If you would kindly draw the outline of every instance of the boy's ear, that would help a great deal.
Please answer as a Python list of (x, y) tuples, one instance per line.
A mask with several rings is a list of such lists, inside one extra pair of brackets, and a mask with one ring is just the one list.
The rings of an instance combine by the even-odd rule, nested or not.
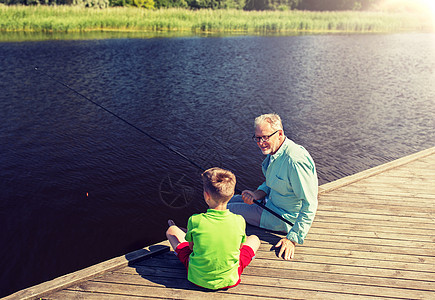
[(204, 189), (204, 196), (206, 200), (209, 200), (210, 198), (210, 194), (206, 191)]

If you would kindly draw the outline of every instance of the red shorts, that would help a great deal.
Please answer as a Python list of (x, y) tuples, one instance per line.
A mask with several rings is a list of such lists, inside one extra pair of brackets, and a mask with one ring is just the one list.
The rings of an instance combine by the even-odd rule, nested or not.
[[(255, 256), (255, 254), (251, 247), (247, 245), (243, 245), (240, 250), (239, 264), (238, 273), (239, 277), (238, 281), (234, 285), (222, 288), (220, 289), (225, 289), (234, 287), (238, 285), (241, 281), (240, 277), (243, 271), (249, 264)], [(192, 251), (189, 247), (189, 242), (183, 242), (176, 247), (175, 252), (179, 259), (188, 270), (190, 255)]]

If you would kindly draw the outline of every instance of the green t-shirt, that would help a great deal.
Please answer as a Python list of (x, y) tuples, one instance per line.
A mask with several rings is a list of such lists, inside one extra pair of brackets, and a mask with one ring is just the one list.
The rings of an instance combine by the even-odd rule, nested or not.
[(245, 242), (246, 238), (245, 230), (246, 224), (242, 216), (231, 213), (229, 210), (222, 211), (218, 210), (208, 209), (206, 213), (192, 215), (188, 221), (186, 240), (193, 243), (193, 251), (190, 257), (188, 272), (188, 280), (197, 285), (210, 289), (217, 289), (233, 285), (238, 281), (239, 277), (238, 273), (240, 250), (241, 244)]

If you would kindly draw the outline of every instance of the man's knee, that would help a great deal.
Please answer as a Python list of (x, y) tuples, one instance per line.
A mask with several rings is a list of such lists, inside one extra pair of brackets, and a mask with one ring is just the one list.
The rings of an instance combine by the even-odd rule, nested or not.
[(235, 195), (230, 199), (229, 203), (244, 203), (244, 202), (241, 195)]
[(227, 207), (232, 213), (237, 214), (243, 216), (246, 222), (251, 225), (258, 226), (259, 226), (261, 217), (262, 209), (262, 208), (255, 205), (250, 205), (243, 203), (232, 203), (234, 204), (229, 203)]
[(244, 203), (233, 203), (229, 202), (227, 205), (227, 208), (233, 213), (243, 215), (246, 211), (246, 209), (248, 205)]

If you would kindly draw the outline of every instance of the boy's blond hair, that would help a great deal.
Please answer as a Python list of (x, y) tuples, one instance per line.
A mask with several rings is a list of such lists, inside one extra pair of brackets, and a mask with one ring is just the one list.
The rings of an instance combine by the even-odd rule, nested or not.
[(211, 198), (215, 201), (220, 203), (224, 203), (229, 201), (234, 194), (235, 187), (236, 183), (236, 177), (231, 171), (223, 169), (216, 167), (207, 170), (202, 173), (203, 185), (205, 191), (210, 194)]

